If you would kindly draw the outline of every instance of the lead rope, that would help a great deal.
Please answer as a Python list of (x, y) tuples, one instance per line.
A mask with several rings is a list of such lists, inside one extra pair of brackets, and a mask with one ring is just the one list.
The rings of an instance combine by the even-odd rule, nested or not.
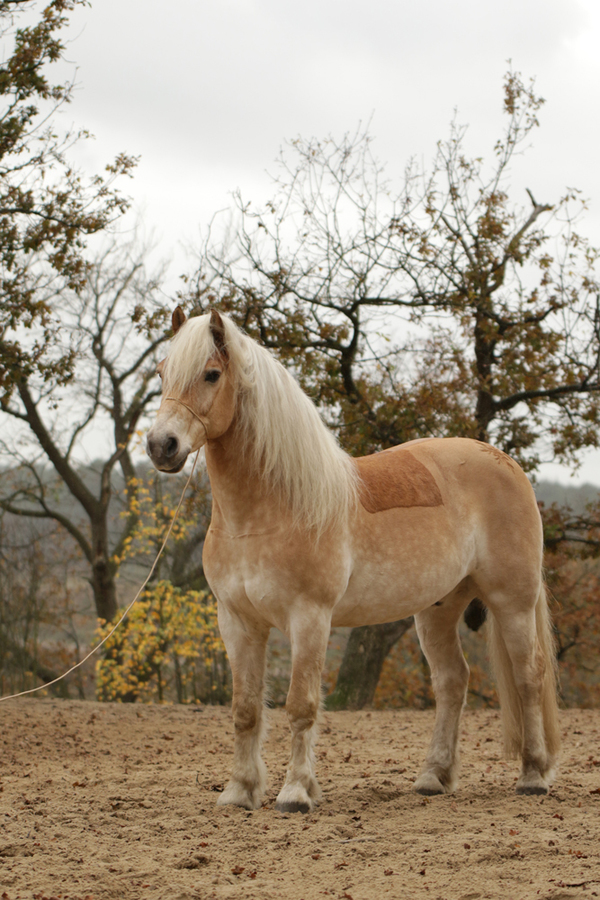
[(165, 537), (149, 572), (134, 598), (125, 610), (117, 622), (106, 636), (81, 660), (61, 675), (49, 682), (21, 692), (0, 697), (0, 702), (44, 690), (62, 680), (82, 665), (106, 643), (125, 619), (139, 598), (154, 572), (160, 557), (170, 536), (188, 488), (195, 470), (199, 455), (199, 448), (195, 456), (190, 474), (184, 487), (178, 504), (171, 521)]

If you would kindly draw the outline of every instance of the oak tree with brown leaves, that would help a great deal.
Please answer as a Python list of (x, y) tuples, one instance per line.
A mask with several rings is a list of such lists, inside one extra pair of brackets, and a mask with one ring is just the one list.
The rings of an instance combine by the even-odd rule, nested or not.
[(0, 66), (0, 404), (6, 405), (17, 383), (35, 374), (47, 381), (64, 382), (71, 375), (74, 357), (72, 348), (58, 347), (57, 340), (61, 327), (60, 313), (51, 301), (62, 290), (80, 290), (86, 279), (85, 245), (88, 237), (101, 231), (128, 208), (128, 200), (112, 186), (117, 177), (130, 174), (136, 160), (122, 153), (102, 173), (88, 178), (69, 161), (74, 142), (87, 138), (86, 133), (61, 132), (56, 112), (71, 99), (73, 82), (55, 83), (50, 77), (51, 67), (63, 58), (64, 47), (59, 34), (68, 21), (68, 13), (86, 0), (51, 0), (42, 9), (36, 22), (30, 24), (39, 6), (29, 0), (0, 0), (0, 32), (4, 45), (13, 49)]
[[(418, 437), (459, 435), (495, 443), (532, 472), (545, 455), (572, 464), (584, 448), (598, 446), (600, 371), (600, 304), (596, 267), (598, 252), (574, 229), (583, 204), (575, 190), (549, 202), (536, 197), (535, 184), (520, 197), (510, 196), (510, 174), (537, 123), (543, 99), (512, 70), (504, 80), (503, 107), (506, 123), (489, 163), (466, 152), (466, 129), (453, 122), (448, 140), (440, 142), (430, 172), (409, 164), (401, 188), (395, 192), (373, 154), (369, 135), (361, 131), (342, 140), (296, 140), (281, 154), (273, 199), (260, 210), (238, 197), (238, 231), (219, 242), (210, 234), (181, 300), (203, 309), (216, 302), (291, 367), (349, 453), (360, 456)], [(371, 700), (386, 652), (406, 626), (385, 625), (353, 630), (331, 705), (360, 706)]]

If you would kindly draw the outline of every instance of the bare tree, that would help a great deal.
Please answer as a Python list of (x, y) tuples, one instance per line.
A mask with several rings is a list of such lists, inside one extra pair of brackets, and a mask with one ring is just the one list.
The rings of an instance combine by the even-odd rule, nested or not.
[[(542, 100), (515, 72), (508, 72), (504, 85), (505, 130), (496, 144), (492, 164), (466, 155), (465, 129), (453, 122), (448, 140), (441, 142), (430, 173), (409, 164), (401, 190), (394, 191), (373, 155), (369, 135), (361, 131), (340, 141), (297, 140), (282, 156), (273, 199), (260, 210), (238, 198), (239, 228), (225, 244), (209, 236), (182, 300), (204, 308), (215, 300), (293, 369), (349, 451), (359, 456), (417, 437), (457, 435), (492, 441), (533, 471), (544, 453), (572, 463), (585, 447), (598, 446), (600, 414), (600, 292), (596, 272), (598, 253), (576, 231), (578, 192), (570, 191), (556, 203), (539, 202), (530, 189), (520, 202), (509, 197), (509, 174), (537, 122)], [(367, 671), (381, 665), (390, 630), (386, 624), (363, 636), (362, 666), (341, 666), (354, 673), (341, 692), (348, 702), (365, 703), (363, 684), (377, 684)], [(475, 608), (469, 620), (476, 626), (482, 621)]]
[[(68, 21), (68, 13), (86, 0), (48, 0), (36, 21), (31, 14), (37, 5), (29, 0), (0, 0), (0, 34), (8, 51), (0, 67), (0, 402), (6, 402), (20, 376), (35, 373), (45, 380), (65, 380), (71, 371), (72, 356), (59, 353), (61, 321), (40, 288), (40, 282), (52, 281), (61, 289), (79, 290), (86, 278), (85, 245), (88, 236), (103, 230), (129, 207), (128, 199), (113, 189), (115, 177), (130, 174), (136, 160), (121, 153), (101, 174), (87, 177), (75, 168), (70, 160), (73, 144), (89, 136), (86, 132), (64, 133), (55, 115), (57, 109), (71, 100), (73, 82), (53, 83), (49, 76), (50, 66), (63, 58), (64, 47), (59, 34)], [(35, 326), (35, 341), (23, 339), (24, 330)]]
[[(135, 530), (139, 516), (134, 502), (138, 489), (133, 448), (142, 417), (159, 393), (154, 371), (167, 335), (160, 277), (147, 275), (144, 251), (114, 243), (90, 265), (83, 288), (44, 299), (62, 320), (57, 354), (72, 358), (72, 374), (67, 384), (48, 383), (34, 371), (19, 377), (12, 395), (3, 405), (1, 450), (8, 468), (3, 474), (0, 507), (16, 516), (53, 520), (66, 530), (79, 547), (88, 566), (97, 615), (109, 621), (117, 612), (116, 575), (124, 544)], [(117, 471), (125, 488), (125, 517), (109, 517), (119, 485), (114, 482)], [(83, 453), (91, 454), (95, 460), (85, 473), (81, 463)], [(62, 503), (57, 484), (67, 489), (71, 502)]]

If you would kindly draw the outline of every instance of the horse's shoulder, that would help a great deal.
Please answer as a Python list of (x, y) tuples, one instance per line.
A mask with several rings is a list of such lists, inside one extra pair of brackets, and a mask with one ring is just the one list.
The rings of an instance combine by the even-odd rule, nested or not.
[(368, 512), (375, 513), (386, 509), (417, 507), (433, 507), (442, 505), (443, 501), (439, 488), (433, 475), (427, 467), (415, 457), (409, 448), (420, 441), (414, 441), (368, 456), (355, 459), (360, 478), (360, 502)]

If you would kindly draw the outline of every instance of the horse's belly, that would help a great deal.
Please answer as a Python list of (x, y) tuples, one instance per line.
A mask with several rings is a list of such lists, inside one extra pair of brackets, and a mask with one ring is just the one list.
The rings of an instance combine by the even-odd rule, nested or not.
[(393, 621), (413, 615), (449, 594), (466, 576), (460, 572), (448, 572), (430, 571), (417, 577), (408, 572), (391, 569), (378, 569), (368, 566), (365, 572), (353, 576), (350, 581), (347, 592), (335, 606), (332, 617), (332, 626), (356, 626), (380, 624)]
[(370, 526), (356, 542), (353, 557), (353, 567), (346, 592), (336, 605), (331, 622), (335, 626), (350, 626), (379, 624), (410, 616), (440, 600), (452, 591), (472, 570), (475, 551), (475, 541), (471, 528), (462, 528), (459, 524), (453, 529), (449, 528), (442, 513), (433, 511), (420, 513), (415, 513), (415, 521), (427, 515), (430, 520), (427, 528), (422, 521), (412, 523), (414, 527), (407, 527), (406, 514), (402, 514), (404, 527), (398, 527), (393, 513), (384, 513), (385, 519), (367, 520)]

